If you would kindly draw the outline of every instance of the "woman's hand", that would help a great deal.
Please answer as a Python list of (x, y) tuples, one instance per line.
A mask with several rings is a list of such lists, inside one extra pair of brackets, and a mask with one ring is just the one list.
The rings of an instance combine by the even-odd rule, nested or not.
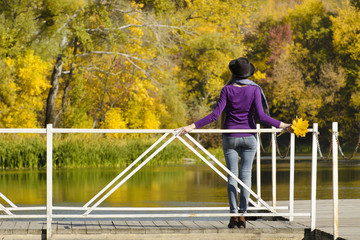
[(292, 127), (291, 129), (291, 124), (281, 122), (279, 127), (285, 129), (282, 131), (286, 131), (292, 133), (293, 131)]
[(193, 124), (195, 123), (191, 124), (187, 126), (176, 129), (176, 131), (178, 131), (176, 135), (176, 136), (180, 136), (190, 132), (191, 131), (196, 128), (195, 124)]
[(287, 123), (281, 122), (279, 127), (282, 128), (286, 129), (287, 128), (291, 126), (292, 125)]
[(292, 133), (293, 131), (292, 127), (291, 129), (291, 124), (289, 124), (281, 122), (279, 128), (280, 128), (284, 129), (277, 135), (278, 137), (282, 135), (283, 133), (287, 132)]

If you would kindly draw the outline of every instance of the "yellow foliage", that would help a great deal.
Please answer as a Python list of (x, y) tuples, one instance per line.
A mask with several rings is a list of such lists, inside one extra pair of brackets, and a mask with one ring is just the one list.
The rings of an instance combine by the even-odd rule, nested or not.
[(57, 1), (49, 0), (45, 0), (44, 2), (49, 9), (50, 10), (54, 13), (57, 13), (61, 11), (75, 11), (86, 6), (87, 5), (87, 1), (85, 0), (65, 0)]
[(347, 2), (343, 8), (339, 9), (338, 16), (335, 17), (331, 16), (330, 18), (333, 23), (333, 43), (338, 52), (342, 54), (349, 55), (353, 60), (360, 61), (360, 33), (359, 35), (360, 27), (360, 11), (358, 11), (352, 6)]
[(151, 84), (143, 80), (142, 82), (138, 82), (134, 88), (134, 93), (132, 97), (131, 101), (128, 102), (126, 113), (126, 118), (129, 124), (129, 128), (133, 128), (138, 129), (138, 128), (151, 129), (156, 129), (160, 127), (160, 116), (166, 112), (165, 107), (159, 98), (149, 95), (149, 91), (151, 92), (155, 92), (158, 90)]
[(21, 90), (22, 88), (23, 93), (28, 94), (31, 96), (40, 94), (50, 87), (47, 81), (46, 76), (48, 70), (50, 65), (46, 62), (43, 61), (31, 51), (26, 53), (24, 57), (18, 59), (16, 63), (16, 72), (18, 77), (19, 85), (21, 85)]
[(159, 118), (155, 115), (155, 111), (154, 111), (147, 109), (144, 113), (144, 119), (143, 128), (146, 129), (158, 129), (160, 125), (160, 123)]
[(6, 77), (1, 81), (6, 85), (7, 97), (6, 102), (0, 102), (0, 106), (2, 107), (2, 112), (0, 115), (0, 125), (7, 127), (11, 127), (15, 128), (22, 127), (37, 127), (37, 114), (43, 107), (46, 97), (45, 93), (50, 87), (50, 86), (47, 80), (47, 76), (50, 71), (50, 64), (44, 61), (39, 57), (35, 55), (33, 51), (27, 51), (24, 55), (16, 59), (6, 58), (5, 63), (8, 71)]
[(292, 121), (291, 129), (292, 128), (297, 137), (305, 137), (305, 136), (308, 131), (308, 127), (309, 125), (307, 120), (303, 120), (302, 118), (295, 117), (297, 118)]
[[(127, 127), (127, 123), (123, 116), (123, 111), (119, 108), (111, 108), (105, 115), (105, 120), (102, 125), (102, 128), (109, 129), (126, 129)], [(108, 134), (110, 135), (117, 138), (120, 138), (124, 135), (122, 134), (116, 133), (114, 134)]]
[(254, 74), (254, 76), (255, 80), (259, 80), (266, 79), (266, 73), (264, 73), (260, 71), (256, 71)]
[(360, 110), (360, 91), (356, 92), (354, 92), (351, 97), (351, 106), (359, 110)]
[(34, 128), (38, 127), (37, 124), (37, 117), (36, 112), (32, 111), (32, 110), (25, 106), (21, 106), (17, 105), (18, 106), (8, 108), (7, 110), (7, 114), (3, 114), (0, 118), (1, 122), (1, 125), (5, 128)]

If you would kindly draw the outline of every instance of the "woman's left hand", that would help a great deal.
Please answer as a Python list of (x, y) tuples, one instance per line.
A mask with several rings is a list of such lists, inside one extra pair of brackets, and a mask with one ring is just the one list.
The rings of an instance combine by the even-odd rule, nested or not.
[(181, 136), (185, 134), (190, 132), (191, 131), (196, 128), (195, 124), (194, 123), (187, 126), (176, 129), (177, 133), (176, 136)]

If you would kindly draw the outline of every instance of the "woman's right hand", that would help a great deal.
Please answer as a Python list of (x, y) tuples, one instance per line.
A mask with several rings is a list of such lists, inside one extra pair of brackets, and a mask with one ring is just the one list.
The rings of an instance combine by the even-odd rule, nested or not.
[(293, 132), (291, 126), (291, 124), (281, 122), (279, 127), (284, 129), (286, 131), (291, 132), (289, 133)]
[(292, 125), (287, 123), (281, 122), (279, 127), (282, 128), (287, 128), (291, 126)]
[(191, 131), (196, 128), (195, 124), (193, 124), (195, 123), (191, 124), (187, 126), (176, 129), (176, 131), (178, 131), (176, 135), (176, 136), (180, 136), (190, 132)]

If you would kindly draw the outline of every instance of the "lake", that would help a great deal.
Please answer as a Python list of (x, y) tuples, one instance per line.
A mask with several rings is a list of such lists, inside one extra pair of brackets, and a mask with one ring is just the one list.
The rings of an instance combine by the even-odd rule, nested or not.
[[(138, 172), (105, 201), (101, 206), (157, 207), (198, 206), (227, 206), (226, 182), (205, 164), (186, 164), (182, 165), (146, 166)], [(125, 168), (80, 168), (78, 169), (54, 169), (53, 198), (54, 205), (63, 205), (82, 206)], [(46, 170), (0, 170), (0, 191), (14, 203), (22, 206), (27, 205), (46, 205)], [(360, 199), (360, 161), (345, 162), (339, 162), (339, 198), (348, 199), (352, 198)], [(310, 199), (311, 173), (311, 161), (302, 161), (295, 164), (295, 200)], [(332, 199), (332, 162), (318, 162), (317, 193), (317, 199)], [(277, 166), (277, 200), (288, 200), (289, 192), (289, 164), (278, 161)], [(262, 164), (262, 194), (264, 200), (271, 200), (271, 164)], [(256, 176), (253, 172), (253, 190), (256, 191)], [(7, 205), (1, 198), (0, 203)], [(257, 169), (255, 163), (253, 169)]]

